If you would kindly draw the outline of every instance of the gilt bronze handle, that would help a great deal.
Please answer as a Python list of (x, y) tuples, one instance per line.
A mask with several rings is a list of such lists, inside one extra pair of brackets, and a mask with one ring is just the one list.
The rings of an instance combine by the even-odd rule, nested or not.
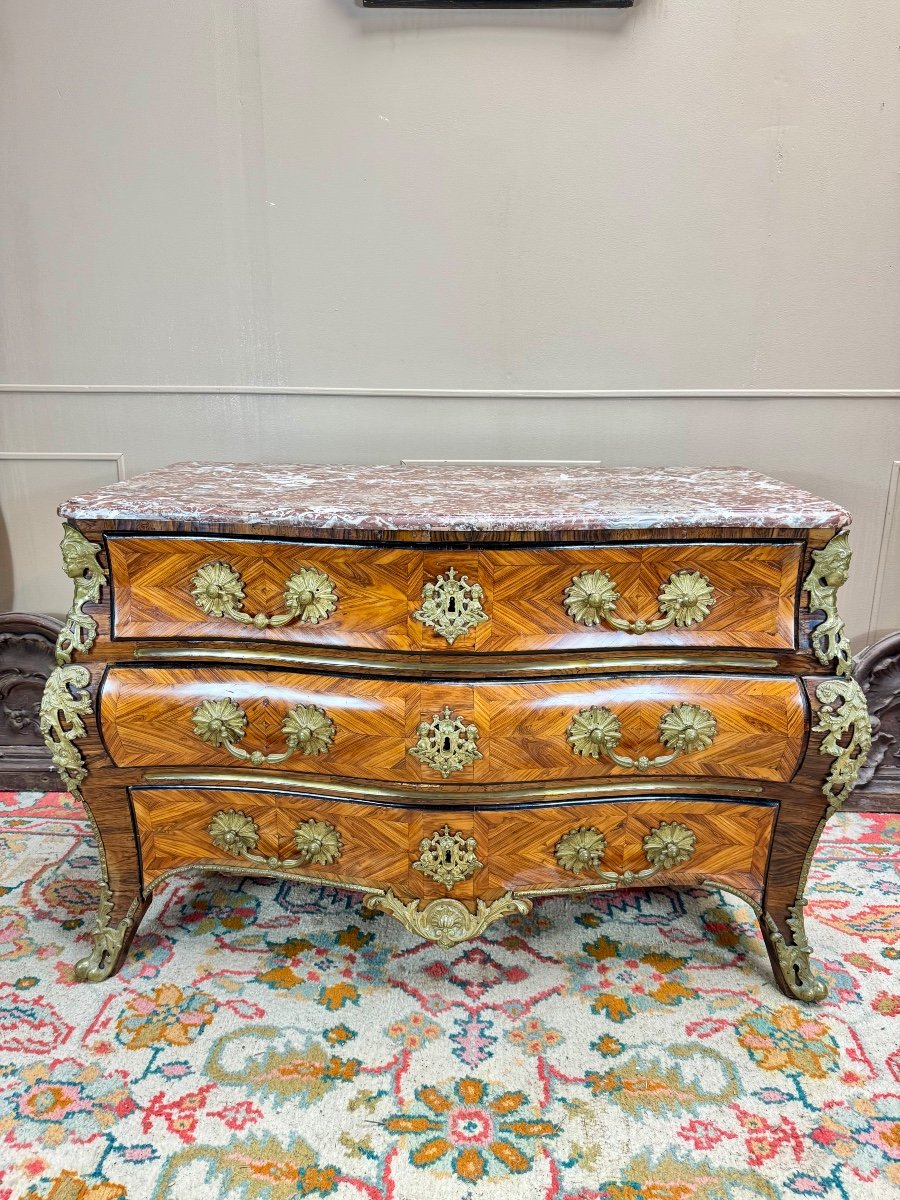
[(642, 840), (644, 855), (650, 865), (641, 871), (612, 872), (599, 868), (606, 850), (606, 839), (598, 829), (583, 827), (572, 830), (563, 836), (554, 848), (554, 854), (561, 868), (576, 875), (586, 872), (615, 886), (625, 886), (648, 879), (661, 872), (686, 863), (693, 856), (696, 844), (696, 836), (688, 827), (675, 822), (666, 822), (652, 829)]
[(682, 571), (673, 573), (658, 591), (658, 608), (663, 615), (657, 619), (628, 621), (615, 615), (615, 608), (620, 595), (611, 577), (601, 570), (580, 572), (564, 591), (564, 605), (570, 617), (577, 623), (590, 627), (604, 622), (617, 630), (634, 634), (657, 632), (671, 626), (686, 627), (702, 622), (715, 604), (713, 589), (708, 578), (698, 572)]
[(239, 572), (227, 562), (217, 561), (202, 565), (191, 577), (192, 594), (196, 607), (206, 614), (217, 617), (226, 617), (238, 623), (260, 629), (283, 626), (295, 619), (302, 624), (316, 624), (330, 616), (337, 606), (338, 599), (334, 583), (327, 574), (313, 567), (304, 567), (287, 578), (283, 593), (285, 612), (273, 615), (262, 613), (251, 615), (243, 610), (245, 596), (243, 580)]
[(281, 726), (288, 748), (285, 752), (267, 754), (257, 751), (248, 751), (236, 743), (242, 741), (246, 733), (247, 717), (243, 709), (229, 698), (203, 700), (192, 712), (193, 730), (197, 737), (216, 748), (223, 748), (234, 757), (255, 766), (282, 762), (297, 753), (309, 756), (316, 756), (327, 752), (334, 738), (336, 730), (334, 724), (323, 709), (312, 705), (297, 705), (286, 714)]
[(616, 748), (621, 739), (621, 724), (618, 717), (607, 707), (593, 707), (581, 710), (575, 716), (567, 729), (567, 739), (576, 755), (595, 758), (606, 757), (619, 766), (643, 773), (649, 770), (667, 765), (683, 754), (704, 750), (712, 744), (717, 732), (717, 721), (707, 709), (691, 704), (681, 703), (671, 707), (659, 720), (658, 733), (660, 742), (673, 752), (655, 757), (644, 755), (634, 758), (618, 753)]
[(254, 819), (242, 811), (231, 809), (217, 812), (206, 827), (214, 845), (232, 856), (268, 866), (288, 869), (310, 865), (329, 865), (340, 857), (343, 847), (341, 836), (335, 827), (329, 823), (312, 819), (299, 823), (294, 830), (294, 844), (298, 852), (297, 857), (289, 859), (261, 855), (254, 853), (259, 841), (259, 829)]

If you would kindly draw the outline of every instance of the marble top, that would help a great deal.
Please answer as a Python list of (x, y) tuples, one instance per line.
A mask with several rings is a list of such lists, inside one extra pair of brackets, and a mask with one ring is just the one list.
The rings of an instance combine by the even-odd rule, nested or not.
[(648, 467), (419, 465), (284, 465), (183, 462), (68, 500), (59, 507), (60, 516), (73, 518), (225, 525), (295, 525), (306, 529), (441, 530), (451, 531), (600, 530), (707, 526), (769, 528), (844, 527), (851, 521), (844, 508), (796, 487), (743, 468), (660, 469)]

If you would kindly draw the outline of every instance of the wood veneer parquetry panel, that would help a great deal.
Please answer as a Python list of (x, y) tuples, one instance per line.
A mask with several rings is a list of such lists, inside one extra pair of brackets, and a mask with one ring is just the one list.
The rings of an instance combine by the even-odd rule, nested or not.
[(240, 670), (221, 667), (113, 667), (104, 679), (100, 702), (101, 727), (112, 760), (120, 767), (187, 766), (235, 767), (237, 761), (226, 749), (214, 747), (196, 737), (190, 717), (203, 699), (229, 697), (247, 712), (247, 732), (240, 746), (272, 755), (285, 749), (280, 726), (289, 709), (297, 704), (321, 706), (337, 727), (329, 752), (314, 757), (297, 754), (271, 768), (279, 772), (411, 783), (439, 783), (442, 777), (410, 754), (420, 722), (428, 722), (446, 706), (478, 727), (481, 758), (448, 778), (453, 785), (622, 777), (638, 774), (633, 769), (573, 753), (566, 730), (578, 710), (606, 705), (621, 720), (619, 752), (633, 757), (666, 753), (658, 738), (658, 721), (674, 703), (691, 703), (708, 709), (718, 722), (715, 740), (709, 748), (683, 756), (641, 778), (698, 776), (779, 782), (789, 780), (800, 762), (806, 742), (806, 710), (804, 688), (796, 678), (685, 675), (588, 679), (530, 683), (449, 683), (325, 676), (297, 672)]
[[(422, 553), (403, 549), (355, 547), (351, 549), (307, 544), (270, 542), (252, 539), (123, 538), (107, 539), (114, 591), (114, 631), (116, 637), (230, 637), (399, 650), (411, 648), (409, 595), (421, 592)], [(191, 577), (203, 564), (225, 561), (240, 573), (246, 591), (246, 611), (274, 613), (283, 608), (283, 590), (289, 576), (306, 565), (325, 572), (333, 581), (339, 605), (329, 619), (317, 625), (292, 623), (275, 629), (259, 630), (223, 618), (207, 617), (196, 605), (191, 594)]]
[[(678, 545), (607, 546), (601, 549), (491, 550), (481, 553), (479, 582), (483, 583), (493, 617), (489, 635), (478, 643), (479, 648), (497, 651), (536, 649), (551, 650), (596, 647), (633, 649), (638, 646), (751, 648), (767, 650), (788, 649), (795, 645), (794, 615), (802, 548), (800, 543), (688, 544)], [(715, 605), (701, 623), (686, 628), (675, 627), (638, 636), (606, 627), (587, 627), (573, 623), (560, 600), (577, 573), (602, 569), (613, 581), (620, 595), (615, 614), (629, 621), (658, 618), (658, 591), (674, 572), (698, 571), (709, 579), (714, 591)]]
[[(697, 883), (713, 878), (759, 898), (776, 811), (776, 805), (692, 800), (622, 800), (547, 808), (423, 810), (230, 789), (215, 790), (134, 788), (132, 794), (146, 886), (163, 872), (196, 862), (254, 866), (214, 847), (206, 827), (219, 810), (236, 809), (252, 817), (259, 827), (260, 843), (255, 852), (288, 860), (294, 855), (293, 830), (300, 822), (315, 819), (333, 824), (341, 838), (341, 857), (329, 866), (304, 865), (297, 872), (348, 886), (391, 887), (401, 896), (427, 899), (448, 894), (470, 903), (475, 896), (491, 897), (508, 890), (566, 889), (599, 882), (590, 872), (576, 875), (561, 868), (554, 855), (555, 844), (570, 830), (583, 827), (597, 828), (608, 841), (602, 867), (617, 872), (647, 868), (642, 845), (645, 835), (664, 822), (680, 822), (696, 835), (695, 851), (687, 863), (654, 876), (654, 883)], [(482, 868), (448, 890), (411, 866), (420, 857), (420, 842), (444, 827), (474, 839)]]
[[(327, 646), (450, 653), (635, 647), (710, 647), (785, 650), (795, 647), (795, 604), (803, 544), (768, 542), (490, 550), (345, 547), (248, 539), (211, 539), (124, 536), (107, 539), (114, 587), (114, 629), (116, 638), (210, 637)], [(714, 587), (715, 604), (701, 624), (635, 636), (603, 625), (588, 627), (575, 623), (564, 608), (564, 591), (578, 573), (597, 570), (607, 572), (621, 594), (615, 612), (627, 620), (657, 618), (659, 588), (675, 571), (700, 571)], [(244, 579), (246, 612), (276, 613), (281, 607), (285, 579), (303, 566), (314, 566), (332, 578), (339, 601), (333, 615), (315, 625), (295, 622), (273, 629), (261, 629), (206, 615), (193, 602), (190, 578), (201, 565), (217, 561), (228, 562)], [(452, 568), (484, 589), (483, 606), (489, 618), (452, 644), (412, 617), (421, 604), (422, 585)]]

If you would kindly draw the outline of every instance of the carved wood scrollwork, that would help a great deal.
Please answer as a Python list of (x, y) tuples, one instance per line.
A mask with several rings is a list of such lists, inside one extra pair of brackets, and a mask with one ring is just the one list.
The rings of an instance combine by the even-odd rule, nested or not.
[(872, 724), (872, 746), (868, 761), (860, 767), (857, 784), (846, 805), (849, 809), (880, 811), (900, 811), (900, 631), (889, 635), (868, 647), (857, 657), (854, 666), (854, 674), (865, 696)]
[(0, 614), (0, 790), (37, 790), (57, 788), (59, 784), (40, 729), (40, 708), (43, 689), (54, 667), (54, 645), (62, 623), (54, 618), (41, 615), (9, 612)]

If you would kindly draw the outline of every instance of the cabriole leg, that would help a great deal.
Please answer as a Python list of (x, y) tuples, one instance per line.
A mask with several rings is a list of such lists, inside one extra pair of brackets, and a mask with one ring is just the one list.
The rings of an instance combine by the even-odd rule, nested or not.
[(135, 841), (129, 803), (125, 788), (90, 785), (83, 797), (95, 835), (100, 861), (100, 887), (92, 950), (74, 965), (75, 977), (81, 981), (97, 982), (107, 979), (119, 970), (150, 899), (141, 891), (138, 851)]
[(811, 950), (806, 935), (803, 917), (805, 901), (802, 897), (793, 904), (778, 911), (764, 909), (761, 918), (762, 930), (776, 983), (783, 993), (792, 998), (808, 1002), (822, 1001), (828, 994), (827, 982), (814, 970), (811, 961)]

